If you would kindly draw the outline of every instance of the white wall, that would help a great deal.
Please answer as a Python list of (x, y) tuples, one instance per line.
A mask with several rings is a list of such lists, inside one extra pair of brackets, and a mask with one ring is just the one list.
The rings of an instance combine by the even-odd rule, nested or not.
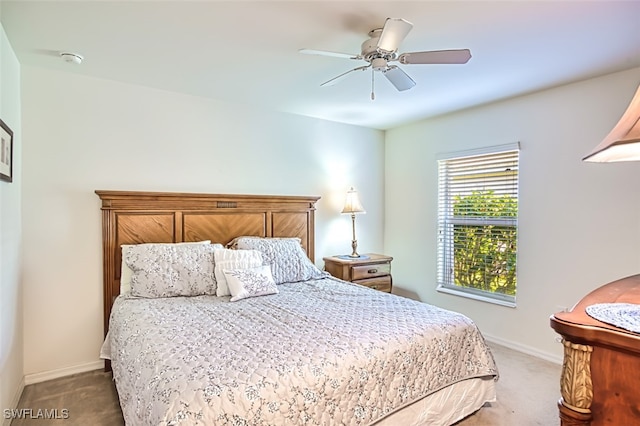
[(0, 117), (14, 133), (13, 158), (13, 182), (0, 181), (0, 408), (13, 408), (17, 404), (23, 385), (23, 351), (22, 290), (20, 282), (21, 244), (21, 169), (22, 145), (20, 103), (20, 65), (7, 39), (4, 29), (0, 25)]
[(23, 222), (24, 227), (25, 345), (24, 363), (28, 383), (96, 367), (102, 336), (102, 278), (100, 201), (94, 193), (95, 189), (264, 194), (320, 195), (316, 215), (316, 263), (322, 267), (322, 256), (350, 252), (350, 217), (340, 214), (346, 191), (351, 184), (360, 191), (368, 214), (358, 217), (360, 251), (381, 251), (383, 247), (384, 193), (384, 133), (379, 131), (279, 113), (268, 113), (200, 98), (24, 66), (22, 73), (24, 145)]
[[(386, 138), (385, 231), (385, 252), (394, 256), (394, 284), (396, 291), (471, 316), (488, 337), (516, 348), (554, 360), (561, 359), (561, 348), (549, 323), (549, 316), (561, 306), (571, 307), (588, 292), (608, 282), (640, 272), (640, 163), (591, 164), (580, 161), (613, 127), (626, 108), (640, 81), (640, 69), (634, 69), (424, 121), (387, 132)], [(516, 142), (521, 143), (517, 308), (510, 308), (436, 292), (437, 153)]]
[[(358, 217), (359, 252), (383, 252), (393, 256), (394, 286), (397, 292), (465, 313), (477, 321), (484, 333), (496, 340), (551, 359), (560, 359), (560, 350), (547, 319), (560, 306), (570, 306), (587, 292), (611, 280), (640, 272), (640, 195), (636, 184), (640, 177), (640, 163), (589, 164), (579, 161), (609, 131), (627, 105), (639, 81), (640, 69), (624, 72), (425, 121), (383, 132), (280, 113), (259, 111), (200, 98), (24, 66), (22, 70), (23, 183), (22, 192), (24, 311), (24, 369), (29, 383), (98, 367), (97, 355), (102, 338), (102, 296), (100, 206), (95, 189), (318, 195), (316, 262), (321, 267), (323, 256), (350, 251), (350, 219), (339, 214), (347, 187), (353, 184), (359, 191), (368, 214)], [(435, 292), (436, 153), (518, 141), (522, 142), (518, 304), (515, 310)]]

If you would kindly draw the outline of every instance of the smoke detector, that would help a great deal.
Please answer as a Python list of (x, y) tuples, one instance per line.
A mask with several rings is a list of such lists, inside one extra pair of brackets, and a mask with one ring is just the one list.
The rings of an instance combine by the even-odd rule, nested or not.
[(69, 63), (80, 64), (82, 63), (83, 59), (83, 58), (80, 54), (65, 52), (61, 52), (60, 55), (62, 59)]

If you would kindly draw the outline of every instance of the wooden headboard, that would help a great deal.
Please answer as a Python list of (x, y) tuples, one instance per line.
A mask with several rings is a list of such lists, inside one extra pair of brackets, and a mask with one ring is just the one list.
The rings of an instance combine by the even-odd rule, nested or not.
[(309, 258), (314, 262), (314, 220), (315, 204), (320, 197), (308, 196), (282, 196), (147, 192), (113, 191), (95, 190), (102, 201), (103, 269), (104, 291), (104, 331), (106, 336), (113, 301), (120, 291), (121, 255), (120, 245), (125, 244), (186, 242), (208, 240), (225, 245), (234, 238), (240, 236), (283, 237), (299, 237)]

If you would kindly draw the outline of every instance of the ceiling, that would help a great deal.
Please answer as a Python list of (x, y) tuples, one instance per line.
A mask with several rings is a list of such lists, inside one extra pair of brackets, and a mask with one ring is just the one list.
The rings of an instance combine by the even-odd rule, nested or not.
[[(275, 110), (379, 129), (387, 129), (413, 121), (596, 76), (640, 66), (640, 1), (391, 1), (162, 1), (145, 0), (111, 1), (0, 0), (0, 18), (13, 49), (22, 64), (179, 92), (254, 107)], [(375, 100), (371, 101), (371, 72), (355, 72), (334, 86), (319, 87), (321, 83), (366, 62), (340, 58), (299, 54), (298, 49), (305, 48), (358, 54), (369, 30), (382, 27), (387, 17), (403, 18), (415, 24), (400, 46), (399, 52), (470, 48), (473, 57), (466, 65), (399, 65), (418, 85), (400, 93), (379, 73), (375, 73)], [(77, 52), (86, 58), (80, 66), (66, 62), (59, 57), (61, 51)]]

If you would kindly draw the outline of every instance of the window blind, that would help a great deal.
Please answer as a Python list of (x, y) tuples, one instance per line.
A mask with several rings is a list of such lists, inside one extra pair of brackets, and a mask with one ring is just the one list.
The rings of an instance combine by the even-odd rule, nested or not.
[(518, 188), (519, 149), (517, 145), (496, 148), (496, 151), (472, 155), (462, 153), (458, 156), (453, 155), (438, 161), (438, 281), (439, 287), (452, 289), (497, 299), (515, 302), (517, 242)]

